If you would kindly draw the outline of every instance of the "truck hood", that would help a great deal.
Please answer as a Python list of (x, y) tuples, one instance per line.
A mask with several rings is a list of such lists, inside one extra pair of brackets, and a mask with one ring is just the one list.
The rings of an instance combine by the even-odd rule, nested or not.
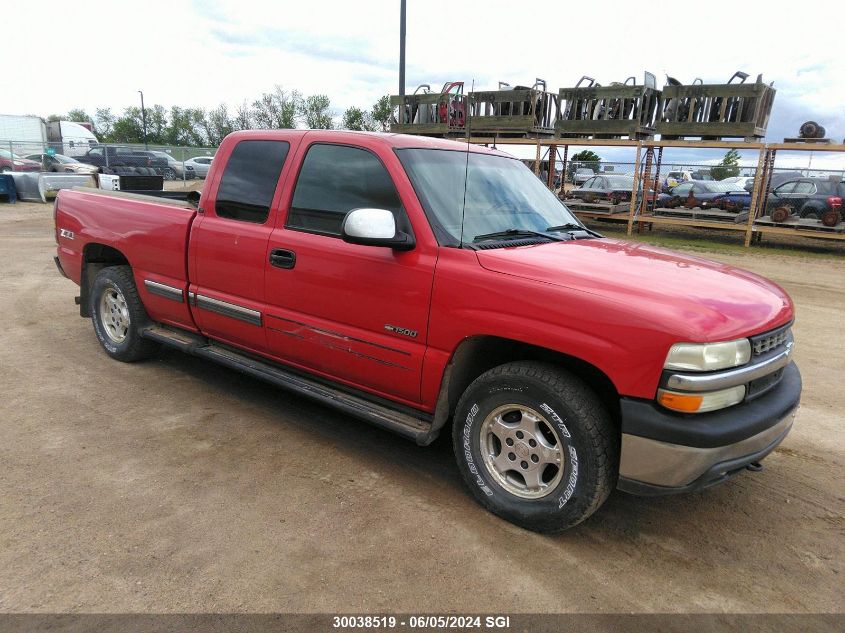
[(634, 314), (694, 342), (728, 340), (764, 332), (790, 321), (793, 313), (792, 303), (785, 291), (776, 284), (756, 274), (731, 266), (646, 245), (610, 239), (590, 239), (519, 247), (477, 251), (479, 263), (488, 270), (595, 295), (601, 299), (621, 303)]

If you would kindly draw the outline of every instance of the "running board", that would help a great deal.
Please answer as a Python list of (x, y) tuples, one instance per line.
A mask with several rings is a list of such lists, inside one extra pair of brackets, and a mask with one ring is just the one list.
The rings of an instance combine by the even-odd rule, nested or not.
[(431, 433), (432, 423), (430, 418), (421, 413), (419, 417), (379, 404), (292, 372), (272, 363), (254, 358), (216, 344), (206, 337), (186, 331), (155, 325), (141, 330), (141, 336), (175, 348), (186, 353), (209, 359), (215, 362), (317, 401), (415, 441), (419, 445), (428, 445), (434, 438)]

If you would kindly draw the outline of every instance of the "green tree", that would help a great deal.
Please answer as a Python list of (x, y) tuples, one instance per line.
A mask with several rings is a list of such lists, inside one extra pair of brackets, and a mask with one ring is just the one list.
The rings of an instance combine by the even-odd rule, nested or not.
[(234, 130), (234, 123), (229, 114), (227, 106), (221, 103), (218, 107), (207, 112), (203, 111), (203, 117), (201, 122), (201, 126), (205, 135), (205, 141), (208, 145), (213, 146), (219, 145), (223, 138)]
[(168, 124), (168, 115), (167, 110), (162, 106), (158, 104), (146, 109), (147, 140), (149, 144), (166, 144), (166, 135)]
[(116, 118), (109, 108), (97, 108), (95, 112), (94, 123), (95, 133), (102, 142), (111, 142)]
[(46, 117), (46, 122), (57, 122), (63, 119), (61, 115), (53, 114), (52, 114)]
[(725, 155), (720, 163), (711, 169), (711, 174), (714, 180), (721, 180), (729, 177), (738, 176), (740, 172), (739, 162), (740, 158), (739, 152), (735, 149), (730, 149)]
[(378, 130), (385, 132), (389, 131), (390, 127), (390, 121), (392, 114), (392, 109), (389, 95), (382, 96), (373, 106), (370, 115), (372, 121)]
[(370, 115), (360, 108), (351, 105), (344, 113), (342, 118), (341, 127), (348, 130), (367, 131), (374, 131), (375, 127), (370, 119)]
[[(575, 154), (571, 158), (571, 162), (591, 163), (596, 165), (601, 162), (602, 158), (591, 150), (583, 150)], [(592, 164), (587, 166), (592, 167)]]
[(164, 135), (164, 140), (167, 145), (190, 146), (201, 146), (203, 141), (201, 127), (201, 123), (204, 115), (202, 109), (190, 108), (184, 108), (177, 106), (172, 106), (170, 113), (169, 123)]
[(74, 122), (85, 123), (93, 122), (93, 117), (86, 112), (80, 108), (76, 108), (70, 110), (67, 114), (65, 120)]
[(251, 129), (254, 127), (251, 108), (245, 100), (243, 103), (236, 108), (234, 117), (232, 122), (234, 130), (246, 130)]
[(141, 111), (139, 107), (132, 106), (125, 109), (123, 115), (117, 118), (114, 122), (113, 129), (109, 139), (111, 142), (124, 143), (143, 143), (143, 129)]
[(311, 129), (333, 129), (333, 121), (330, 109), (330, 98), (326, 95), (312, 95), (305, 98), (300, 105), (300, 114), (307, 127)]
[(287, 92), (280, 85), (276, 85), (273, 91), (264, 94), (252, 103), (252, 120), (259, 129), (291, 129), (296, 127), (296, 118), (302, 98), (298, 91)]

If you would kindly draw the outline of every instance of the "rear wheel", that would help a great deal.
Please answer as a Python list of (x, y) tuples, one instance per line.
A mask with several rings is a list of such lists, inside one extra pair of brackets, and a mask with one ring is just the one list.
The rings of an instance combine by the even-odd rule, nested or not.
[(89, 297), (89, 308), (95, 333), (101, 345), (108, 355), (120, 361), (131, 362), (147, 358), (158, 352), (159, 344), (140, 337), (140, 331), (151, 322), (142, 304), (129, 266), (114, 266), (102, 269), (94, 279)]
[(615, 486), (618, 473), (618, 435), (605, 408), (594, 392), (575, 376), (553, 365), (531, 362), (514, 362), (490, 370), (474, 381), (462, 396), (456, 411), (453, 428), (454, 449), (461, 474), (476, 499), (490, 511), (522, 527), (546, 533), (560, 532), (583, 521), (600, 507)]
[(839, 223), (840, 219), (840, 211), (837, 209), (828, 209), (823, 213), (821, 217), (821, 221), (824, 226), (830, 227), (834, 227)]

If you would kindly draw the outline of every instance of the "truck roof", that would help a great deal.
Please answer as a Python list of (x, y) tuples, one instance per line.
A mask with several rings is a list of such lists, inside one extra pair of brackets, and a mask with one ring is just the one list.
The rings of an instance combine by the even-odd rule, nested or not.
[(323, 137), (331, 137), (339, 141), (346, 139), (350, 140), (364, 136), (393, 148), (406, 148), (439, 149), (458, 151), (467, 151), (495, 155), (513, 158), (512, 155), (482, 146), (469, 144), (465, 142), (404, 134), (339, 130), (317, 130), (286, 129), (282, 130), (249, 130), (234, 132), (228, 136), (242, 138), (259, 137), (264, 139), (275, 138), (282, 140), (301, 137), (307, 135), (319, 135)]

